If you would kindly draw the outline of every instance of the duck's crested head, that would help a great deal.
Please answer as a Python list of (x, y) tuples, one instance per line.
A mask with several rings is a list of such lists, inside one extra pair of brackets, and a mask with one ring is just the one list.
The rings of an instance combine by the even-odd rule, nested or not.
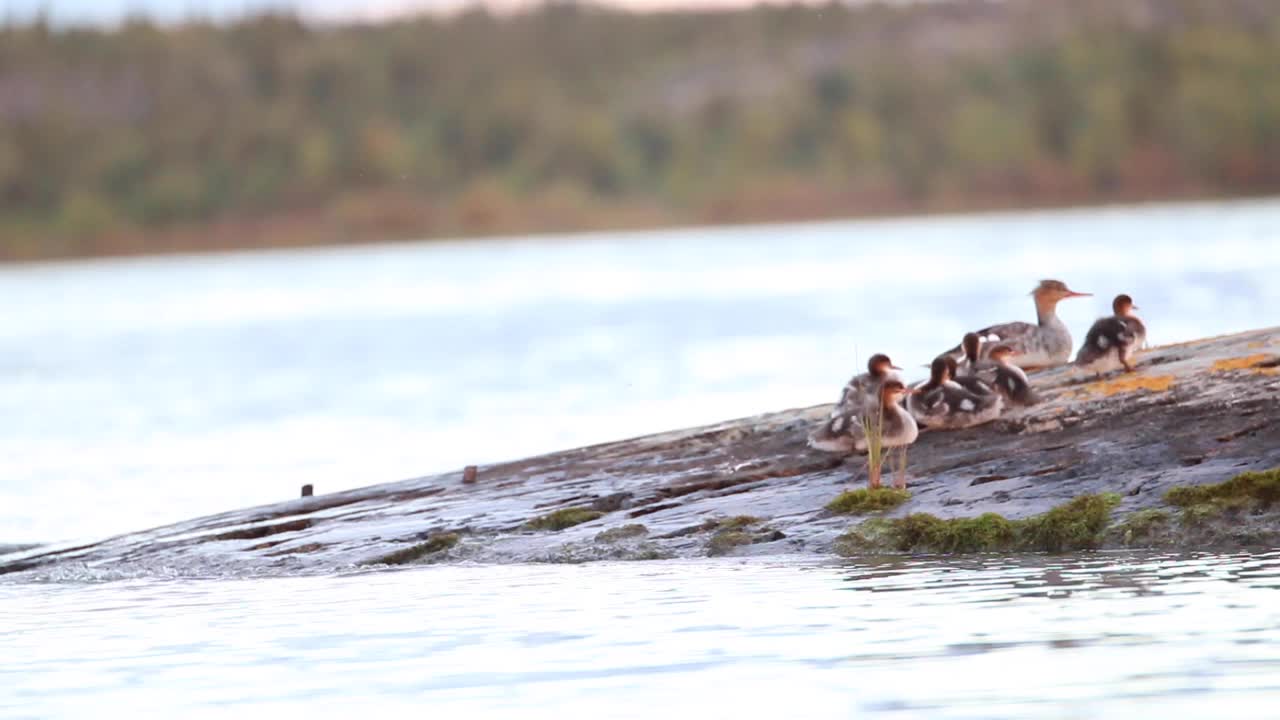
[(1125, 294), (1119, 294), (1114, 299), (1112, 305), (1114, 314), (1118, 316), (1129, 316), (1133, 310), (1139, 309), (1129, 295)]
[(954, 373), (954, 366), (955, 360), (949, 356), (945, 355), (937, 357), (933, 360), (930, 366), (930, 382), (935, 385), (941, 384), (952, 377)]
[(1081, 293), (1071, 290), (1063, 281), (1052, 279), (1043, 279), (1030, 294), (1039, 302), (1045, 302), (1054, 303), (1067, 298), (1092, 296), (1090, 293)]
[(887, 375), (890, 370), (900, 370), (901, 368), (895, 366), (887, 355), (881, 353), (877, 353), (870, 358), (867, 365), (869, 373), (875, 377), (883, 377)]
[(992, 348), (989, 352), (989, 358), (994, 361), (1000, 363), (1005, 363), (1018, 353), (1010, 346), (1003, 343)]
[(880, 391), (882, 402), (886, 405), (894, 404), (903, 396), (912, 392), (900, 380), (887, 380), (881, 387)]
[(977, 333), (969, 332), (963, 337), (962, 346), (966, 358), (971, 362), (978, 361), (981, 342), (981, 338)]

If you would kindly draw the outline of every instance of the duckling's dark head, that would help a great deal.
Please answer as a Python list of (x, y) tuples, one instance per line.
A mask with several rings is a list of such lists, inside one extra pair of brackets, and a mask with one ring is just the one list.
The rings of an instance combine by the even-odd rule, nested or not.
[(1115, 297), (1112, 307), (1114, 315), (1121, 316), (1127, 316), (1134, 310), (1138, 309), (1129, 295), (1125, 294), (1120, 294)]
[(881, 387), (881, 398), (884, 405), (891, 405), (898, 402), (899, 399), (910, 392), (902, 382), (897, 380), (887, 380)]
[(948, 356), (939, 356), (932, 361), (930, 368), (930, 384), (936, 386), (941, 384), (952, 377), (953, 373), (954, 359)]
[(878, 353), (870, 358), (868, 362), (868, 370), (871, 375), (878, 378), (886, 376), (890, 370), (898, 370), (902, 369), (894, 365), (888, 356), (884, 354)]

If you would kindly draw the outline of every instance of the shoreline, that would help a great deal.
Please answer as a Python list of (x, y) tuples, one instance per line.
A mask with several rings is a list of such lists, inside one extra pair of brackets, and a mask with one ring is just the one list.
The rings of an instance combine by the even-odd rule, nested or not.
[(322, 209), (226, 219), (165, 229), (133, 232), (127, 242), (104, 241), (108, 248), (85, 252), (76, 251), (27, 254), (0, 246), (0, 268), (99, 260), (208, 256), (239, 253), (377, 247), (413, 244), (456, 244), (561, 239), (606, 234), (641, 234), (688, 231), (712, 228), (738, 228), (863, 222), (924, 220), (953, 217), (1083, 212), (1123, 208), (1248, 204), (1280, 202), (1280, 194), (1272, 192), (1222, 194), (1193, 192), (1177, 194), (1133, 194), (1072, 198), (1034, 203), (984, 202), (934, 203), (859, 210), (833, 201), (826, 209), (799, 215), (754, 211), (724, 216), (695, 212), (645, 211), (642, 221), (574, 222), (557, 224), (517, 223), (486, 229), (455, 227), (435, 229), (424, 228), (369, 232), (340, 237), (332, 234), (339, 225), (327, 218)]
[[(1280, 326), (1151, 349), (1140, 355), (1137, 373), (1096, 378), (1068, 366), (1031, 375), (1043, 402), (980, 427), (951, 432), (925, 432), (908, 453), (909, 500), (892, 507), (851, 515), (826, 508), (843, 491), (866, 486), (860, 462), (809, 450), (804, 436), (830, 405), (790, 410), (480, 467), (474, 476), (453, 472), (218, 514), (95, 542), (43, 546), (0, 557), (0, 575), (72, 565), (94, 568), (140, 567), (235, 570), (264, 574), (382, 564), (575, 562), (757, 555), (856, 556), (898, 552), (1099, 548), (1219, 549), (1280, 546), (1280, 512), (1273, 512), (1269, 496), (1197, 496), (1180, 505), (1169, 502), (1174, 488), (1210, 487), (1246, 473), (1280, 468)], [(951, 530), (995, 513), (1005, 524), (965, 527), (995, 537), (995, 545), (971, 547)], [(1050, 527), (1087, 526), (1077, 545), (1056, 546)], [(1059, 509), (1084, 497), (1097, 498), (1078, 519)], [(921, 543), (904, 547), (902, 530), (909, 521)], [(1027, 546), (1028, 538), (1050, 538), (1044, 546)], [(849, 545), (854, 532), (870, 543)]]

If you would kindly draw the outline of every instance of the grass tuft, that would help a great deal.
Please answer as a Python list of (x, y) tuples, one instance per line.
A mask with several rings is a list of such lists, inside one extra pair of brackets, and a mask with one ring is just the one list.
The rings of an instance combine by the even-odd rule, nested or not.
[(597, 519), (606, 513), (584, 507), (571, 507), (555, 511), (533, 519), (526, 523), (527, 527), (537, 530), (545, 530), (558, 531)]
[(426, 556), (448, 550), (458, 543), (459, 535), (455, 533), (438, 533), (429, 537), (426, 541), (401, 550), (396, 551), (371, 561), (366, 564), (383, 564), (394, 565), (411, 563)]
[(609, 529), (598, 533), (595, 537), (595, 542), (606, 543), (614, 543), (619, 541), (641, 537), (648, 534), (648, 528), (642, 524), (628, 524), (618, 527)]
[(835, 513), (848, 514), (862, 514), (893, 509), (907, 501), (911, 496), (909, 491), (901, 489), (883, 488), (860, 488), (842, 493), (826, 505), (826, 509)]
[(762, 519), (754, 516), (744, 515), (740, 515), (720, 521), (718, 528), (726, 530), (739, 530), (762, 522)]

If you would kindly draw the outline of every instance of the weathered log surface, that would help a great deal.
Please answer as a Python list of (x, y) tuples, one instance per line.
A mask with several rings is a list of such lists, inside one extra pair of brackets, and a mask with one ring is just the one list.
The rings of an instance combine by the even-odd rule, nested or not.
[[(479, 468), (474, 482), (465, 482), (461, 471), (229, 512), (77, 546), (45, 546), (0, 556), (0, 573), (75, 567), (138, 567), (191, 572), (286, 572), (364, 564), (446, 533), (457, 533), (418, 561), (526, 562), (697, 556), (715, 552), (738, 554), (830, 553), (834, 538), (859, 519), (830, 513), (823, 508), (838, 492), (865, 481), (861, 458), (843, 460), (806, 448), (806, 433), (830, 408), (818, 405)], [(1114, 492), (1124, 496), (1116, 516), (1159, 505), (1168, 487), (1224, 481), (1242, 471), (1280, 466), (1280, 327), (1148, 350), (1140, 356), (1138, 373), (1097, 379), (1069, 366), (1032, 375), (1043, 402), (982, 427), (956, 432), (926, 432), (910, 450), (908, 475), (913, 498), (889, 515), (927, 511), (945, 518), (995, 511), (1013, 519), (1038, 513), (1085, 493)], [(599, 518), (559, 531), (527, 529), (531, 518), (575, 506), (603, 512)], [(762, 519), (749, 534), (753, 544), (717, 546), (713, 541), (719, 521), (744, 514)]]

